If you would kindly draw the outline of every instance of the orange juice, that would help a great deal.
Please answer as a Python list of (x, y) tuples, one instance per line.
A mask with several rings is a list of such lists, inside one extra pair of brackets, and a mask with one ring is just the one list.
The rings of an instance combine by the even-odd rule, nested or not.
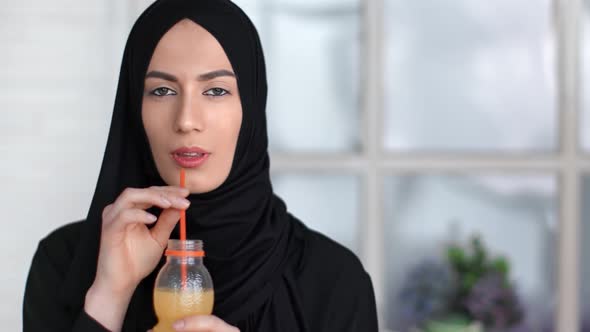
[(154, 307), (159, 321), (152, 331), (157, 332), (175, 332), (171, 325), (176, 321), (182, 318), (195, 315), (209, 315), (212, 313), (214, 301), (214, 293), (212, 289), (204, 290), (198, 290), (190, 289), (182, 291), (181, 290), (159, 289), (157, 287), (154, 291)]

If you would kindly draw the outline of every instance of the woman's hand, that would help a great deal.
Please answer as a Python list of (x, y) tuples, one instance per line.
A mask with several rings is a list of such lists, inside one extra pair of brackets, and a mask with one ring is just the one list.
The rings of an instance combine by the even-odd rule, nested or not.
[[(153, 187), (140, 189), (126, 188), (113, 203), (104, 208), (102, 216), (102, 229), (95, 281), (86, 294), (85, 309), (87, 313), (106, 327), (114, 331), (119, 330), (131, 296), (140, 281), (153, 271), (160, 260), (170, 235), (180, 217), (180, 210), (185, 209), (189, 206), (190, 202), (184, 198), (190, 193), (186, 188), (170, 187)], [(161, 207), (163, 211), (158, 218), (144, 210), (153, 206)], [(149, 229), (147, 225), (152, 224), (158, 220), (153, 228)]]
[[(160, 260), (170, 235), (180, 217), (180, 210), (185, 209), (189, 206), (190, 202), (184, 198), (189, 194), (187, 189), (175, 187), (149, 187), (151, 188), (138, 189), (128, 188), (123, 191), (113, 204), (107, 206), (103, 211), (103, 218), (101, 239), (95, 283), (101, 283), (107, 286), (115, 293), (133, 290), (142, 279), (152, 272)], [(158, 206), (164, 210), (158, 218), (144, 210), (152, 206)], [(157, 221), (155, 226), (150, 229), (146, 226)]]
[[(237, 328), (228, 324), (219, 318), (215, 316), (211, 315), (197, 315), (195, 316), (190, 316), (175, 322), (173, 326), (175, 331), (182, 332), (238, 332), (241, 331)], [(153, 330), (149, 330), (148, 332), (153, 332)]]

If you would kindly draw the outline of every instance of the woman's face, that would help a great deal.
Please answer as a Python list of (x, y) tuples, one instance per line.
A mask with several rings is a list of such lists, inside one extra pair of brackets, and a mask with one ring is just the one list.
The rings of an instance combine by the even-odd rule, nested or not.
[(228, 176), (232, 165), (242, 120), (242, 109), (236, 79), (230, 63), (220, 44), (208, 31), (190, 20), (184, 19), (172, 27), (157, 44), (146, 74), (142, 106), (142, 120), (158, 172), (164, 181), (170, 185), (179, 185), (179, 175), (181, 167), (186, 169), (186, 187), (193, 193), (203, 193), (211, 191), (220, 186)]

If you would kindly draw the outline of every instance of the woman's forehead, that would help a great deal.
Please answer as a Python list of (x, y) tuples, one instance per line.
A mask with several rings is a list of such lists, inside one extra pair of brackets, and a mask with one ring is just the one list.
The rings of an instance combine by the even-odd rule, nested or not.
[(152, 56), (151, 64), (165, 64), (173, 67), (175, 66), (184, 67), (189, 66), (204, 67), (210, 69), (231, 69), (230, 62), (223, 48), (217, 39), (208, 31), (198, 24), (188, 19), (183, 19), (174, 25), (162, 36), (157, 45)]

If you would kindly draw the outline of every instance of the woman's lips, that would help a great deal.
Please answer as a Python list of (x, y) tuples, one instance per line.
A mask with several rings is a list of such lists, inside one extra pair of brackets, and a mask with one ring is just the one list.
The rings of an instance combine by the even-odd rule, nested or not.
[(198, 167), (204, 163), (208, 158), (209, 154), (188, 155), (186, 154), (177, 154), (176, 153), (172, 154), (173, 158), (180, 167), (187, 168), (194, 168)]
[(210, 154), (204, 150), (198, 147), (192, 148), (183, 147), (176, 150), (171, 154), (173, 158), (180, 167), (185, 168), (194, 168), (198, 167), (204, 163), (208, 158)]

